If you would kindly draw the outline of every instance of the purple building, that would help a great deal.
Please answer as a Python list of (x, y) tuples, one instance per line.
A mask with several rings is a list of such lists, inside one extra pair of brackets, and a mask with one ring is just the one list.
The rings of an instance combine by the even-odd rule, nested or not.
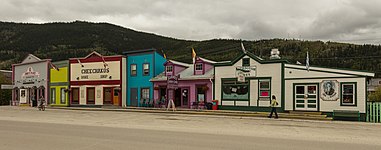
[[(164, 64), (165, 68), (164, 72), (151, 79), (154, 84), (154, 98), (155, 102), (164, 98), (169, 99), (173, 99), (176, 107), (186, 108), (190, 108), (195, 105), (199, 102), (205, 102), (203, 103), (211, 102), (213, 98), (213, 87), (214, 73), (213, 64), (216, 62), (205, 59), (197, 56), (194, 64), (188, 64), (171, 60), (167, 60)], [(173, 93), (172, 97), (167, 97), (168, 93), (167, 84), (167, 77), (171, 76), (179, 76), (178, 81), (178, 87)]]

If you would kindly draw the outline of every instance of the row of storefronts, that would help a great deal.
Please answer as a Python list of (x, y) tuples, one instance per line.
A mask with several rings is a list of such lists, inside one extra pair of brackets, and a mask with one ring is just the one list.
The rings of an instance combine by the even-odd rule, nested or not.
[(367, 90), (367, 82), (369, 78), (374, 76), (374, 73), (359, 71), (318, 67), (312, 66), (307, 68), (303, 65), (292, 64), (277, 57), (269, 60), (265, 60), (250, 53), (243, 53), (232, 61), (216, 62), (199, 57), (195, 57), (194, 63), (189, 64), (166, 59), (154, 49), (125, 52), (124, 55), (106, 56), (94, 52), (83, 58), (71, 58), (67, 61), (53, 62), (49, 59), (41, 59), (29, 54), (26, 59), (19, 64), (13, 64), (13, 105), (26, 105), (35, 106), (38, 99), (43, 99), (52, 106), (103, 106), (108, 105), (122, 107), (132, 106), (137, 107), (162, 103), (172, 99), (177, 107), (189, 108), (200, 103), (208, 103), (214, 100), (219, 100), (219, 109), (231, 109), (261, 111), (267, 111), (270, 104), (270, 99), (273, 94), (280, 101), (279, 111), (314, 111), (330, 113), (334, 110), (356, 110), (363, 114), (366, 112)]

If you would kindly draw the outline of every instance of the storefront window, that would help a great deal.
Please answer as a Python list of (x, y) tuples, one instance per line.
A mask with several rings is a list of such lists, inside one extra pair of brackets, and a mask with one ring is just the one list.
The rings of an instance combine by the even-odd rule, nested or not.
[(206, 86), (198, 86), (197, 89), (197, 101), (200, 102), (206, 102), (206, 93), (205, 95), (206, 91), (206, 87), (205, 89)]
[(229, 81), (223, 81), (222, 86), (222, 99), (236, 100), (240, 100), (240, 99), (244, 100), (248, 100), (249, 98), (249, 82), (245, 82)]
[(202, 63), (200, 63), (196, 64), (196, 68), (195, 66), (196, 71), (202, 71), (203, 70), (203, 66)]
[(56, 89), (55, 88), (51, 88), (51, 102), (52, 104), (56, 104)]
[(352, 106), (356, 105), (356, 99), (355, 88), (355, 84), (351, 83), (343, 83), (341, 89), (342, 87), (342, 93), (341, 102), (342, 100), (341, 104), (347, 106)]
[(136, 64), (131, 64), (130, 68), (131, 70), (131, 76), (136, 76), (137, 72), (137, 68)]
[(145, 76), (149, 75), (149, 65), (150, 64), (146, 63), (144, 64), (143, 65), (143, 75)]
[(141, 98), (147, 100), (151, 99), (150, 98), (150, 89), (148, 88), (142, 88), (141, 91)]
[(66, 97), (65, 88), (61, 88), (60, 94), (61, 94), (60, 98), (60, 102), (61, 104), (65, 104), (66, 102)]
[(259, 89), (260, 97), (270, 97), (270, 81), (268, 80), (260, 80), (259, 83)]

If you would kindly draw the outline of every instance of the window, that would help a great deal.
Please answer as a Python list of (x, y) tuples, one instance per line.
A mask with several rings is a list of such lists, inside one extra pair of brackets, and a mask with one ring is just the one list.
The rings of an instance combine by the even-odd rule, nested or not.
[(151, 99), (150, 98), (150, 89), (148, 88), (142, 88), (141, 91), (141, 98), (147, 100)]
[(144, 63), (146, 64), (143, 64), (143, 75), (145, 76), (149, 75), (150, 68), (148, 63)]
[(197, 89), (197, 101), (200, 102), (206, 102), (206, 93), (205, 89), (206, 85), (204, 86), (198, 86)]
[(131, 76), (136, 76), (137, 72), (137, 65), (135, 64), (131, 64), (130, 68), (131, 70)]
[(173, 66), (166, 66), (166, 72), (168, 73), (172, 73), (173, 69)]
[(243, 58), (242, 61), (242, 66), (250, 66), (250, 58)]
[(227, 81), (223, 81), (222, 84), (222, 99), (233, 100), (249, 100), (249, 83), (248, 81), (244, 82), (238, 82), (233, 80), (229, 80)]
[(342, 93), (341, 94), (341, 105), (344, 106), (356, 106), (356, 84), (354, 83), (342, 83), (341, 86)]
[(195, 67), (196, 71), (202, 71), (203, 69), (203, 64), (202, 63), (198, 63), (198, 65), (197, 63)]
[(65, 104), (66, 102), (66, 91), (65, 93), (66, 89), (67, 88), (61, 88), (60, 95), (61, 93), (60, 100), (60, 104)]
[(268, 97), (269, 99), (270, 95), (270, 80), (260, 80), (259, 83), (259, 97)]
[(56, 104), (56, 89), (55, 88), (51, 88), (51, 102), (52, 104)]

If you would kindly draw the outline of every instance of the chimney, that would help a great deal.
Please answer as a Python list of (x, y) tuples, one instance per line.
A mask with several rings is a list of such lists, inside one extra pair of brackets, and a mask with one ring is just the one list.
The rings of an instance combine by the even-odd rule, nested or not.
[(280, 53), (281, 52), (277, 49), (273, 49), (271, 50), (271, 54), (270, 58), (271, 60), (276, 59), (280, 59), (280, 55), (279, 57)]

